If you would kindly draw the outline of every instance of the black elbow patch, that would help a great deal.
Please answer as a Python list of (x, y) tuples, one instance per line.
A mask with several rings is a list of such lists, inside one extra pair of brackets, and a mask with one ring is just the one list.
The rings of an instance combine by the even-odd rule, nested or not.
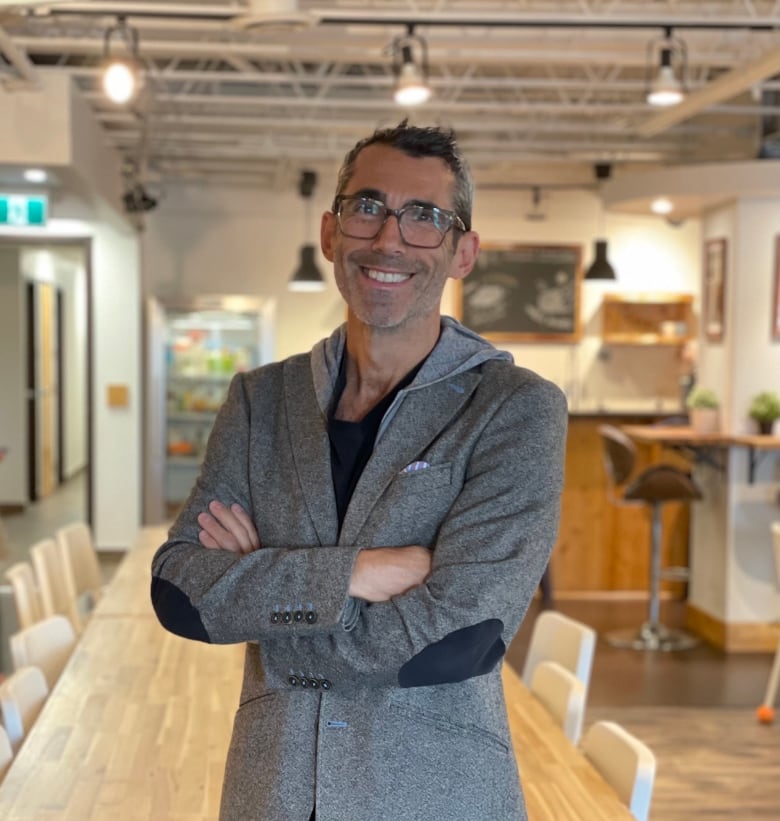
[(442, 639), (424, 648), (401, 667), (398, 674), (399, 687), (405, 688), (460, 682), (492, 671), (503, 656), (506, 648), (501, 635), (503, 624), (499, 619), (488, 619), (477, 624), (451, 632)]
[(163, 627), (175, 634), (185, 638), (210, 643), (210, 638), (204, 626), (198, 611), (192, 604), (188, 597), (177, 587), (167, 580), (153, 577), (151, 587), (151, 598), (153, 607), (158, 618)]

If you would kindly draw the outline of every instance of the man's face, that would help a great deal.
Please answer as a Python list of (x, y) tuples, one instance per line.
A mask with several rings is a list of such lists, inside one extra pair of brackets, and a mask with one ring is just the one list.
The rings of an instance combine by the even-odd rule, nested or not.
[[(464, 278), (473, 267), (478, 247), (478, 236), (473, 232), (468, 232), (455, 242), (456, 235), (450, 231), (439, 248), (420, 248), (407, 245), (401, 237), (397, 219), (390, 215), (377, 236), (372, 239), (356, 239), (342, 235), (335, 214), (325, 213), (321, 228), (322, 250), (327, 259), (333, 262), (336, 282), (353, 315), (361, 322), (377, 329), (404, 328), (408, 330), (430, 323), (438, 325), (441, 296), (447, 277)], [(388, 146), (375, 144), (365, 148), (357, 157), (353, 174), (343, 192), (345, 196), (363, 193), (393, 209), (398, 209), (411, 202), (426, 202), (452, 212), (454, 176), (443, 160), (431, 157), (415, 158)]]

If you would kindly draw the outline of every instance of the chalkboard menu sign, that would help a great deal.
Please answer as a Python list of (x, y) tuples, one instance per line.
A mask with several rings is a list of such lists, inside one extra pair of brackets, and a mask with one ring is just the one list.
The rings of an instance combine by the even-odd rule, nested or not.
[(580, 338), (579, 312), (581, 277), (581, 246), (490, 245), (482, 246), (475, 268), (463, 282), (460, 291), (461, 305), (460, 320), (469, 328), (489, 338), (499, 341), (538, 342), (573, 342)]

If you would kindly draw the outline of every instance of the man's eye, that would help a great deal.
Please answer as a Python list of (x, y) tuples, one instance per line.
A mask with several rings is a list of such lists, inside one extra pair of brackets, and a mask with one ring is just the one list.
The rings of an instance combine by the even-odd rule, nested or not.
[(440, 221), (437, 209), (418, 206), (411, 209), (411, 215), (415, 222), (428, 223), (432, 223), (437, 225)]
[(353, 203), (352, 209), (353, 213), (362, 215), (375, 217), (380, 215), (383, 209), (383, 204), (370, 200), (358, 200)]

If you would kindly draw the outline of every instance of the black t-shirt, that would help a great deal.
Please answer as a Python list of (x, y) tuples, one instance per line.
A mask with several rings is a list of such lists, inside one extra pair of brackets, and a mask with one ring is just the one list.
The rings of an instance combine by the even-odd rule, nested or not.
[(423, 363), (421, 362), (416, 366), (384, 397), (359, 421), (347, 421), (335, 419), (333, 415), (343, 392), (346, 382), (346, 365), (347, 355), (344, 351), (335, 388), (328, 420), (328, 431), (330, 442), (332, 476), (338, 513), (339, 528), (341, 527), (350, 499), (365, 466), (371, 455), (378, 430), (384, 415), (399, 391), (411, 383)]

